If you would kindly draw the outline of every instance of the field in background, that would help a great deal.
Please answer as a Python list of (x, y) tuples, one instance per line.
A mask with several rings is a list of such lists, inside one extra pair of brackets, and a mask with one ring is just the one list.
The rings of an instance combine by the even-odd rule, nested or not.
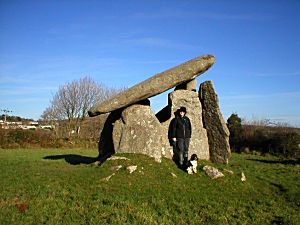
[[(107, 161), (101, 166), (96, 166), (93, 162), (93, 157), (99, 153), (95, 150), (22, 149), (18, 150), (0, 150), (1, 183), (0, 188), (0, 224), (152, 224), (279, 224), (300, 224), (300, 216), (299, 212), (300, 202), (300, 175), (299, 161), (291, 160), (283, 160), (270, 156), (266, 157), (242, 154), (233, 154), (228, 165), (213, 164), (224, 173), (225, 177), (213, 181), (200, 170), (198, 174), (188, 175), (177, 168), (171, 160), (165, 159), (159, 164), (149, 157), (141, 155), (123, 154), (117, 156), (127, 156), (130, 160)], [(125, 168), (130, 165), (138, 165), (137, 170), (131, 174)], [(241, 172), (246, 175), (246, 182), (240, 182)], [(206, 165), (212, 163), (201, 161), (199, 169)], [(232, 170), (234, 174), (227, 173), (224, 169)], [(108, 181), (103, 179), (115, 173)], [(115, 171), (118, 165), (122, 165), (121, 170)]]

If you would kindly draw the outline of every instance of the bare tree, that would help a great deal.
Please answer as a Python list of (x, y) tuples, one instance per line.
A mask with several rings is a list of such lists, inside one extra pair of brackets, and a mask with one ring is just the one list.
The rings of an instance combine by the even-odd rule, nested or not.
[(53, 97), (51, 101), (51, 106), (46, 109), (41, 117), (45, 119), (58, 120), (67, 120), (67, 128), (69, 132), (76, 129), (78, 136), (80, 131), (80, 124), (84, 119), (87, 115), (88, 111), (96, 102), (100, 102), (104, 101), (108, 99), (114, 95), (120, 92), (125, 89), (109, 88), (102, 84), (97, 83), (90, 78), (91, 77), (86, 76), (86, 77), (71, 82), (59, 87), (58, 91)]
[(12, 111), (7, 109), (1, 109), (0, 111), (3, 111), (4, 113), (4, 122), (6, 122), (6, 119), (8, 115), (8, 113), (12, 113)]

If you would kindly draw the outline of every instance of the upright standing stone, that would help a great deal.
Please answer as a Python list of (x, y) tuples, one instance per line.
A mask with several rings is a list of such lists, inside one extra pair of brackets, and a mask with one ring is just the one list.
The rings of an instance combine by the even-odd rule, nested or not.
[(181, 84), (177, 86), (176, 86), (175, 90), (183, 90), (181, 89), (186, 90), (194, 91), (196, 92), (197, 87), (197, 83), (196, 79), (195, 79), (188, 81)]
[(104, 161), (105, 160), (109, 157), (115, 153), (115, 149), (113, 141), (113, 135), (114, 125), (116, 121), (120, 119), (121, 115), (121, 110), (117, 110), (112, 112), (107, 116), (107, 117), (105, 121), (104, 126), (101, 132), (99, 141), (98, 148), (99, 153), (98, 157), (100, 161)]
[[(206, 131), (203, 127), (202, 118), (202, 109), (197, 92), (188, 90), (177, 90), (169, 93), (169, 105), (160, 112), (156, 114), (158, 118), (162, 123), (164, 131), (164, 135), (167, 137), (170, 127), (171, 120), (175, 118), (175, 112), (182, 106), (187, 108), (187, 115), (190, 119), (192, 126), (192, 135), (189, 150), (189, 156), (194, 153), (197, 154), (199, 159), (203, 159), (208, 160), (209, 158), (209, 151), (208, 140)], [(172, 147), (168, 147), (166, 153), (166, 157), (170, 156), (169, 152), (172, 152)]]
[(199, 93), (199, 97), (202, 104), (203, 110), (203, 119), (204, 127), (207, 129), (209, 147), (210, 151), (210, 158), (212, 162), (221, 163), (227, 163), (231, 153), (229, 143), (229, 131), (220, 111), (219, 106), (219, 102), (217, 94), (216, 94), (213, 86), (212, 81), (206, 81), (200, 85)]
[(162, 127), (155, 115), (149, 106), (145, 105), (141, 105), (135, 104), (124, 109), (121, 115), (121, 118), (114, 123), (113, 134), (113, 141), (116, 153), (137, 153), (149, 155), (159, 162), (161, 161), (161, 157), (165, 147), (162, 139), (163, 135), (162, 131)]

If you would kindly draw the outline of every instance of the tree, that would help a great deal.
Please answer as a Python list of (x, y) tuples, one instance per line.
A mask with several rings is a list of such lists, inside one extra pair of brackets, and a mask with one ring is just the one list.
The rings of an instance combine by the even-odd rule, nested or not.
[(243, 130), (242, 125), (242, 121), (240, 117), (236, 114), (233, 113), (227, 120), (227, 126), (230, 132), (230, 136), (229, 139), (231, 148), (235, 151), (240, 151), (242, 139)]
[(6, 120), (9, 112), (10, 113), (13, 111), (6, 109), (0, 109), (0, 111), (4, 112), (3, 116), (4, 114), (4, 122), (6, 122)]
[(67, 129), (70, 135), (71, 130), (76, 130), (78, 135), (80, 131), (80, 124), (84, 119), (87, 115), (89, 109), (97, 102), (101, 102), (106, 100), (118, 93), (123, 89), (108, 88), (102, 84), (97, 83), (90, 78), (91, 77), (86, 76), (86, 77), (71, 82), (64, 85), (60, 86), (56, 94), (54, 95), (50, 105), (43, 113), (42, 117), (46, 120), (67, 120)]

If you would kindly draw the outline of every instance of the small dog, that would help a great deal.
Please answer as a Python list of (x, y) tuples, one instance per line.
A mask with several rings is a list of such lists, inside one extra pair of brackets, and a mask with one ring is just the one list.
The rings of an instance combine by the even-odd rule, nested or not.
[(198, 173), (197, 172), (197, 170), (198, 158), (196, 154), (192, 154), (191, 159), (187, 162), (186, 166), (186, 170), (188, 174)]

